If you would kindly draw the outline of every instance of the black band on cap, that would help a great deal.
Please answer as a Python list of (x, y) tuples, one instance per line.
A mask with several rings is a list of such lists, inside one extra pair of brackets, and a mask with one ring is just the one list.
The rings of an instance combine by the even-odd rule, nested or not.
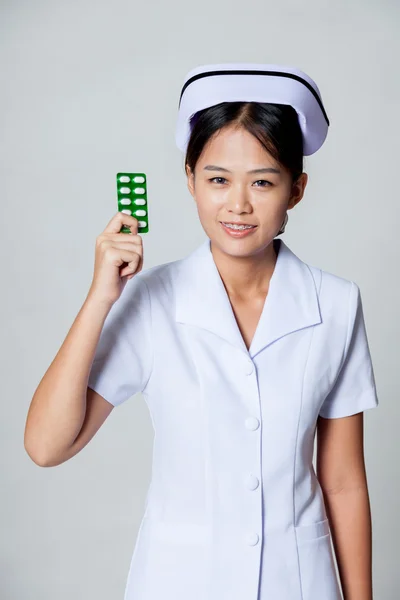
[(196, 80), (206, 77), (222, 75), (256, 75), (277, 76), (289, 78), (296, 80), (306, 86), (316, 99), (320, 107), (328, 126), (330, 125), (329, 120), (321, 99), (316, 91), (310, 83), (301, 77), (291, 73), (275, 71), (251, 70), (222, 70), (218, 71), (211, 71), (194, 75), (187, 81), (185, 83), (180, 94), (179, 105), (180, 106), (183, 94), (188, 86)]

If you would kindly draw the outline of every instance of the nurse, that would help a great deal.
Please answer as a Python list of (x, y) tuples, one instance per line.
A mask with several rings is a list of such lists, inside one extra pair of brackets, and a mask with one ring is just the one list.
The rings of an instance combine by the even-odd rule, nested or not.
[[(363, 450), (363, 412), (378, 405), (359, 286), (352, 281), (303, 262), (278, 236), (284, 232), (290, 210), (303, 199), (308, 177), (303, 170), (303, 156), (315, 153), (326, 139), (329, 122), (317, 84), (300, 69), (275, 65), (229, 63), (197, 67), (188, 73), (180, 94), (176, 142), (184, 154), (188, 187), (206, 235), (204, 242), (182, 259), (143, 270), (143, 249), (135, 218), (118, 212), (97, 239), (94, 275), (86, 300), (59, 351), (36, 390), (27, 417), (24, 446), (34, 462), (42, 466), (57, 466), (78, 453), (92, 438), (114, 408), (142, 391), (155, 428), (152, 477), (126, 584), (124, 600), (372, 600), (370, 508)], [(312, 466), (315, 435), (317, 439), (316, 472)], [(119, 233), (123, 224), (131, 228), (131, 234)]]

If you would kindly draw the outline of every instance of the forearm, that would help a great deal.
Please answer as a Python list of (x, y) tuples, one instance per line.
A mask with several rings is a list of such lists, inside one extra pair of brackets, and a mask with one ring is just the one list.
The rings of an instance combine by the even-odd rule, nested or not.
[(54, 461), (70, 447), (80, 432), (86, 414), (86, 402), (87, 382), (96, 349), (104, 323), (111, 306), (97, 301), (88, 295), (61, 347), (38, 386), (32, 399), (27, 418), (24, 442), (26, 450), (33, 460), (39, 464), (44, 464)]
[(353, 489), (344, 489), (324, 493), (326, 507), (331, 527), (333, 541), (343, 590), (344, 600), (372, 600), (372, 550), (371, 517), (367, 483)]

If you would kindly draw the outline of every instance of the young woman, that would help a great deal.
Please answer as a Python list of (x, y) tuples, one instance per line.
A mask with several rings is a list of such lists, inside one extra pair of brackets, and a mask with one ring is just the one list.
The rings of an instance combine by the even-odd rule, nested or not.
[[(152, 479), (127, 581), (125, 600), (340, 600), (349, 600), (371, 600), (371, 520), (363, 451), (363, 412), (378, 403), (358, 284), (302, 262), (277, 235), (284, 232), (288, 211), (302, 200), (307, 182), (302, 156), (313, 153), (324, 143), (329, 123), (317, 86), (303, 71), (277, 65), (230, 64), (201, 66), (188, 74), (181, 94), (176, 141), (185, 154), (186, 176), (206, 238), (203, 244), (181, 260), (142, 270), (143, 249), (135, 218), (118, 212), (97, 239), (94, 276), (87, 298), (63, 344), (35, 392), (27, 418), (25, 448), (34, 461), (41, 466), (55, 466), (74, 456), (88, 443), (113, 409), (139, 391), (144, 394), (155, 428)], [(318, 432), (317, 475), (313, 467), (314, 433)], [(119, 233), (123, 224), (130, 227), (132, 234)], [(339, 578), (335, 569), (333, 548), (336, 554)]]

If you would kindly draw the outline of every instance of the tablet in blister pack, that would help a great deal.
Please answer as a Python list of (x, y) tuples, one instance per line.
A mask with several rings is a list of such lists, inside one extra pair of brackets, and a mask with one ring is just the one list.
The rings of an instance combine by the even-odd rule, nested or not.
[[(148, 218), (147, 195), (147, 176), (143, 173), (117, 173), (117, 183), (118, 211), (131, 215), (138, 220), (138, 234), (149, 232)], [(122, 233), (131, 233), (130, 229), (124, 226), (120, 229)]]

